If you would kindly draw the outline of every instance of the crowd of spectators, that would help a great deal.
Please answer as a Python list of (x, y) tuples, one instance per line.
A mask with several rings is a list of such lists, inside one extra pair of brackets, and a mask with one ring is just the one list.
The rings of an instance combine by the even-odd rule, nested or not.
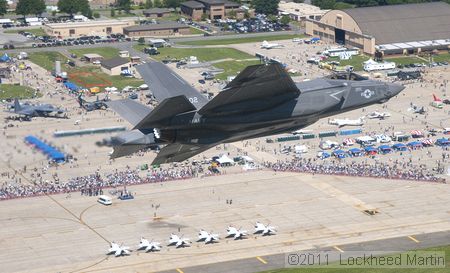
[(424, 181), (441, 182), (445, 182), (445, 180), (436, 176), (423, 166), (418, 166), (408, 163), (403, 162), (385, 163), (377, 163), (373, 164), (352, 162), (328, 161), (330, 162), (320, 161), (316, 161), (309, 159), (295, 159), (297, 160), (285, 161), (278, 161), (274, 163), (264, 163), (265, 166), (276, 171), (284, 171), (299, 172), (317, 174), (340, 175), (364, 177), (373, 177), (391, 179)]
[(137, 171), (128, 169), (124, 171), (117, 171), (102, 176), (98, 172), (90, 175), (71, 178), (66, 182), (61, 182), (57, 180), (52, 181), (34, 180), (34, 183), (25, 184), (20, 181), (12, 179), (8, 182), (3, 183), (0, 188), (0, 200), (24, 197), (28, 197), (48, 194), (67, 193), (80, 191), (82, 195), (89, 195), (89, 196), (102, 194), (104, 188), (113, 188), (146, 183), (153, 183), (174, 180), (187, 179), (197, 177), (201, 172), (203, 175), (203, 170), (200, 166), (196, 167), (191, 166), (187, 167), (181, 167), (166, 169), (148, 170), (146, 177), (141, 177)]

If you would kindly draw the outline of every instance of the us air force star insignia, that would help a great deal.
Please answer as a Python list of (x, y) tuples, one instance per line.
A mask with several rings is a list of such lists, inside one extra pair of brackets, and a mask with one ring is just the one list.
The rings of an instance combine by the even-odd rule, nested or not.
[(368, 89), (367, 89), (361, 93), (361, 96), (365, 97), (367, 99), (371, 98), (374, 94), (374, 92)]

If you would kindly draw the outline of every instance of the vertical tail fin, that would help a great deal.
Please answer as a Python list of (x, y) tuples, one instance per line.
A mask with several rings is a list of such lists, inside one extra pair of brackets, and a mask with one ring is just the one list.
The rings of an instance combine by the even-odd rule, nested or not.
[(14, 112), (16, 113), (20, 111), (21, 110), (21, 106), (19, 102), (18, 98), (15, 98), (14, 103)]
[(437, 101), (435, 102), (440, 101), (442, 100), (440, 99), (439, 99), (434, 93), (433, 96), (434, 101)]

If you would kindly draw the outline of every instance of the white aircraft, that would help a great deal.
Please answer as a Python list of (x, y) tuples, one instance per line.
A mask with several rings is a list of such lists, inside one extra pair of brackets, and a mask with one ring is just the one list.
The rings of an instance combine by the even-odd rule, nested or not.
[(227, 231), (227, 237), (233, 237), (234, 239), (235, 240), (242, 239), (247, 236), (247, 231), (240, 228), (238, 229), (232, 226), (228, 226)]
[(388, 112), (381, 112), (375, 111), (370, 113), (366, 116), (370, 119), (384, 119), (391, 116), (392, 115)]
[(283, 48), (284, 46), (280, 44), (276, 43), (269, 43), (268, 41), (264, 40), (262, 43), (261, 48), (264, 49), (270, 49)]
[(256, 222), (255, 225), (255, 234), (259, 234), (263, 235), (263, 236), (276, 234), (276, 232), (275, 227), (269, 225), (265, 225), (259, 222)]
[(359, 119), (353, 120), (347, 118), (345, 119), (330, 119), (328, 123), (332, 125), (337, 125), (338, 127), (349, 126), (362, 126), (364, 123), (364, 117), (360, 117)]
[(159, 242), (149, 241), (143, 237), (141, 237), (140, 242), (138, 246), (138, 250), (146, 249), (144, 250), (147, 252), (160, 251), (161, 249), (161, 247)]
[(202, 229), (199, 232), (198, 236), (199, 240), (197, 241), (204, 241), (205, 243), (205, 244), (217, 242), (219, 241), (219, 234), (208, 233), (208, 232)]
[(107, 255), (113, 254), (117, 257), (125, 255), (130, 255), (130, 248), (122, 245), (120, 245), (114, 242), (111, 242), (111, 245), (108, 251)]
[(172, 233), (170, 236), (169, 241), (169, 246), (174, 245), (177, 247), (175, 248), (184, 247), (190, 246), (190, 241), (188, 238), (184, 238), (183, 235), (181, 237), (177, 235)]

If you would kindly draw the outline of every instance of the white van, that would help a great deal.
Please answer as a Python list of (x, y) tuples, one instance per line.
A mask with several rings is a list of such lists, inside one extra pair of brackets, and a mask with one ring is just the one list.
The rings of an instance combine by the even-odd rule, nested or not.
[(111, 205), (112, 203), (112, 198), (106, 195), (100, 195), (97, 201), (102, 204), (105, 205)]

